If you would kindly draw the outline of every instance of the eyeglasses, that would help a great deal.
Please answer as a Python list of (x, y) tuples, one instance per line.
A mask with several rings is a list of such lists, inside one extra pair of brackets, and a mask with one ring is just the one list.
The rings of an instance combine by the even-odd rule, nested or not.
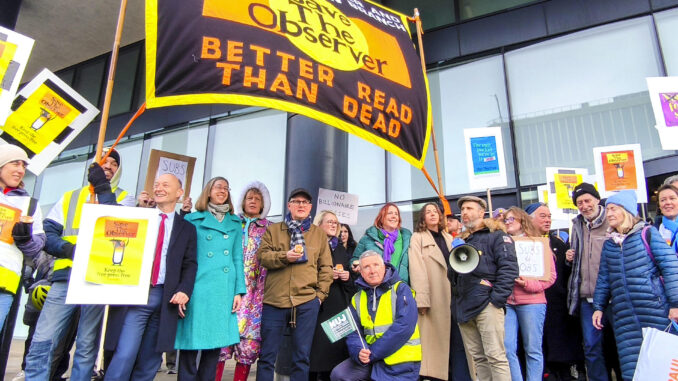
[(311, 203), (310, 201), (306, 200), (290, 200), (289, 203), (294, 205), (305, 206), (310, 205)]
[(328, 221), (324, 221), (324, 223), (329, 225), (333, 225), (335, 226), (339, 224), (339, 222), (334, 220), (330, 220)]
[(227, 186), (225, 187), (220, 185), (216, 185), (212, 188), (218, 191), (231, 191), (231, 188)]
[(512, 223), (516, 221), (515, 217), (509, 217), (504, 220), (505, 225), (506, 223), (507, 225)]

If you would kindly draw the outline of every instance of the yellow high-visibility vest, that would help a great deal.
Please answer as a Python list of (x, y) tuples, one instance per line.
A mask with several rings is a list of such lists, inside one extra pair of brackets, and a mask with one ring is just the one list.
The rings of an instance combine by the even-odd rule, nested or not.
[[(378, 340), (391, 326), (396, 316), (397, 288), (403, 281), (399, 281), (381, 296), (376, 312), (374, 322), (368, 311), (368, 303), (366, 291), (362, 290), (354, 295), (352, 299), (352, 304), (356, 311), (365, 333), (365, 340), (369, 345)], [(390, 356), (384, 358), (384, 362), (388, 365), (393, 365), (408, 362), (414, 362), (421, 361), (422, 357), (420, 337), (419, 329), (417, 324), (413, 333), (410, 338), (403, 346)]]
[[(66, 192), (63, 197), (63, 214), (64, 218), (63, 225), (63, 239), (73, 244), (76, 243), (79, 227), (82, 207), (87, 201), (90, 195), (89, 185), (78, 190)], [(72, 259), (66, 258), (59, 258), (54, 261), (54, 272), (72, 267)], [(129, 193), (119, 188), (117, 188), (113, 191), (119, 204)]]

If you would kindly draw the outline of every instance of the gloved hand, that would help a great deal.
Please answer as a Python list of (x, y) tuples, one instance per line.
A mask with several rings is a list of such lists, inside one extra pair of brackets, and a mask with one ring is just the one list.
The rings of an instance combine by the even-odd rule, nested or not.
[(62, 253), (62, 258), (71, 259), (73, 259), (73, 257), (75, 249), (75, 245), (69, 242), (67, 242), (63, 245), (61, 255)]
[(27, 242), (31, 239), (32, 235), (32, 222), (28, 223), (22, 222), (18, 221), (20, 222), (16, 222), (12, 230), (12, 236), (16, 244), (22, 244)]
[(94, 188), (95, 193), (99, 194), (106, 192), (111, 192), (111, 188), (109, 180), (106, 177), (104, 171), (98, 163), (92, 163), (88, 170), (88, 181)]

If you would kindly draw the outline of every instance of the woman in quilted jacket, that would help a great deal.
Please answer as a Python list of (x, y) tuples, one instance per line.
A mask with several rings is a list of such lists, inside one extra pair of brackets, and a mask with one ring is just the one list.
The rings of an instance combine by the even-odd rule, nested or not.
[(593, 325), (601, 330), (603, 313), (609, 301), (612, 307), (614, 330), (621, 366), (623, 380), (632, 380), (642, 341), (642, 328), (649, 327), (663, 330), (670, 324), (670, 320), (678, 321), (678, 258), (672, 248), (668, 246), (655, 227), (647, 226), (637, 215), (637, 204), (635, 191), (622, 191), (608, 198), (606, 205), (607, 218), (610, 228), (610, 238), (604, 243), (594, 297)]

